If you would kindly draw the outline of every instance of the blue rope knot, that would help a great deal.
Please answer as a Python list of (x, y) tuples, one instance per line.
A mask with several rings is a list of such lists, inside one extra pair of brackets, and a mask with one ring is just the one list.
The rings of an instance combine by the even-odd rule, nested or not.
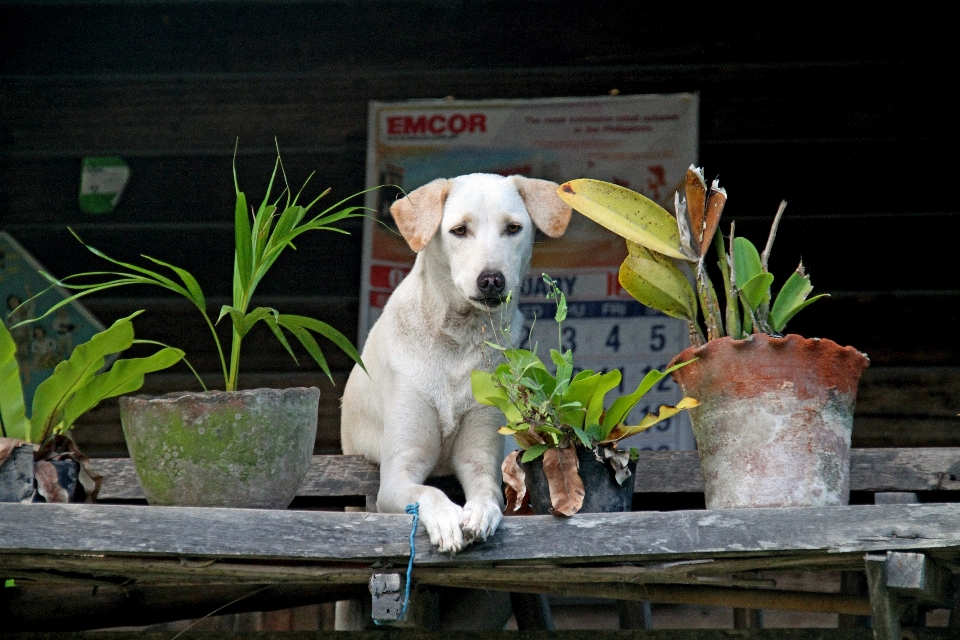
[[(409, 604), (412, 573), (415, 555), (415, 536), (417, 531), (419, 519), (419, 502), (412, 504), (408, 504), (405, 509), (405, 513), (413, 515), (413, 520), (411, 532), (409, 537), (410, 547), (410, 552), (407, 571), (404, 600), (398, 615), (398, 620), (404, 619)], [(379, 626), (385, 623), (374, 619), (374, 623)]]
[(415, 555), (415, 536), (417, 531), (419, 519), (419, 503), (406, 505), (405, 513), (413, 515), (413, 520), (412, 527), (409, 539), (410, 545), (410, 552), (407, 571), (404, 601), (399, 614), (399, 619), (403, 619), (409, 604), (412, 572)]

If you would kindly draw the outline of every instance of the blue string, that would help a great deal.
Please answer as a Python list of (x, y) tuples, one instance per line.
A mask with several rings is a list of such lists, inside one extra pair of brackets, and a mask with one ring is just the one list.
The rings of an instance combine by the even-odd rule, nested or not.
[[(398, 620), (403, 620), (409, 604), (410, 598), (412, 571), (415, 555), (415, 536), (417, 531), (419, 519), (419, 503), (406, 505), (405, 513), (413, 515), (413, 520), (412, 527), (409, 539), (410, 545), (410, 552), (407, 571), (404, 600), (398, 616)], [(379, 626), (387, 623), (379, 620), (374, 620), (374, 623)]]

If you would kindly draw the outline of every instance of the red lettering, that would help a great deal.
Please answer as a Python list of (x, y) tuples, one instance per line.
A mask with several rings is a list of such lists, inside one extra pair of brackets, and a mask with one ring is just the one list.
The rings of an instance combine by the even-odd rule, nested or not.
[(461, 114), (454, 114), (448, 121), (448, 128), (451, 133), (458, 134), (463, 132), (467, 126), (467, 119)]
[(391, 136), (410, 135), (441, 135), (447, 133), (458, 135), (466, 132), (473, 133), (486, 133), (487, 129), (486, 115), (482, 113), (476, 113), (468, 114), (456, 113), (449, 116), (442, 114), (411, 116), (390, 116), (386, 118), (387, 134)]
[(415, 121), (411, 116), (406, 116), (404, 119), (403, 133), (406, 134), (425, 134), (427, 125), (426, 118), (425, 116), (419, 116)]

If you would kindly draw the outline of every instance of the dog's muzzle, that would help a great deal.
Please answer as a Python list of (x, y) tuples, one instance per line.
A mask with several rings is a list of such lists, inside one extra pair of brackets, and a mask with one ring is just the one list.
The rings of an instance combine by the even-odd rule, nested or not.
[(503, 302), (503, 296), (506, 282), (503, 273), (499, 271), (484, 271), (477, 277), (477, 288), (480, 295), (471, 299), (477, 302), (481, 302), (489, 306), (497, 306)]

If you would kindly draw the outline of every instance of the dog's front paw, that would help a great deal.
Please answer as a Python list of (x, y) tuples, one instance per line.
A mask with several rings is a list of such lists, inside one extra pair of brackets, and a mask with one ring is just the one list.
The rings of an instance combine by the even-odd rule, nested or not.
[(485, 502), (473, 501), (468, 503), (463, 507), (460, 524), (467, 545), (475, 540), (485, 540), (494, 534), (502, 519), (502, 514), (500, 506), (494, 502)]
[(436, 546), (440, 552), (449, 553), (455, 553), (463, 549), (466, 545), (460, 525), (462, 508), (446, 500), (447, 504), (432, 504), (426, 505), (421, 502), (420, 511), (420, 518), (429, 536), (431, 543)]

